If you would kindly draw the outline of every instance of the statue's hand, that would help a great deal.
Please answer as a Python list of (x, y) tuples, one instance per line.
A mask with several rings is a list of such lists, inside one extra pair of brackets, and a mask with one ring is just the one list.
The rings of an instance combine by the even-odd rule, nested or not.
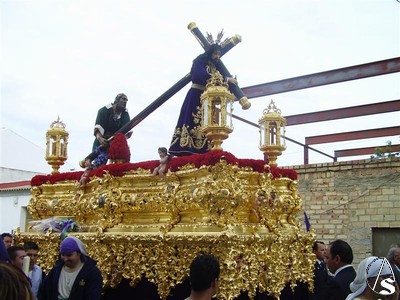
[(107, 140), (103, 137), (99, 135), (98, 135), (97, 139), (101, 145), (106, 146), (108, 144)]
[(230, 83), (236, 85), (238, 85), (238, 82), (236, 78), (230, 77), (228, 79), (229, 84)]

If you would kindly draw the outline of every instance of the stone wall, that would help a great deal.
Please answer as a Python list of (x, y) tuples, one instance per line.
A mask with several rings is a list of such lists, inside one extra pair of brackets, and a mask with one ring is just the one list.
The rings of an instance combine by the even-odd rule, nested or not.
[(299, 176), (299, 191), (303, 201), (303, 209), (307, 214), (314, 229), (318, 239), (328, 243), (338, 238), (346, 240), (353, 247), (354, 257), (354, 263), (358, 264), (361, 260), (372, 253), (372, 228), (400, 228), (400, 158), (387, 158), (389, 159), (362, 160), (293, 166)]

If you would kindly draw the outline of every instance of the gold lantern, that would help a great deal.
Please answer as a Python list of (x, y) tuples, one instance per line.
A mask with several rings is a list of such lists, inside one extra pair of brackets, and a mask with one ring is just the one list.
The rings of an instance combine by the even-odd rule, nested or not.
[(53, 169), (52, 174), (59, 173), (59, 169), (64, 163), (67, 158), (67, 149), (68, 139), (69, 133), (65, 129), (65, 125), (60, 119), (58, 115), (58, 119), (51, 124), (49, 129), (46, 134), (46, 160), (50, 166), (51, 165)]
[(233, 132), (232, 116), (234, 96), (228, 89), (228, 84), (224, 80), (221, 74), (216, 69), (212, 74), (211, 78), (207, 81), (206, 90), (202, 93), (201, 98), (203, 116), (202, 121), (202, 131), (206, 136), (207, 139), (211, 141), (213, 145), (212, 150), (223, 150), (221, 146), (222, 142), (229, 137), (229, 133)]
[(263, 116), (259, 119), (260, 133), (260, 144), (259, 148), (269, 160), (269, 165), (276, 167), (277, 165), (276, 161), (278, 156), (286, 149), (286, 145), (284, 137), (285, 133), (286, 119), (281, 116), (281, 111), (275, 105), (274, 101), (272, 99), (269, 105), (263, 112)]

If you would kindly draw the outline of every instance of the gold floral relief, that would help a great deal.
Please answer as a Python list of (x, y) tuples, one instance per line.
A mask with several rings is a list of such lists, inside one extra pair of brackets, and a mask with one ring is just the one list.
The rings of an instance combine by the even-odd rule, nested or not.
[[(28, 209), (37, 222), (51, 217), (68, 216), (78, 223), (80, 231), (71, 233), (79, 238), (86, 244), (89, 255), (98, 261), (98, 265), (103, 275), (105, 287), (116, 287), (124, 277), (134, 285), (144, 276), (156, 285), (160, 296), (165, 300), (171, 289), (186, 278), (190, 262), (199, 252), (208, 252), (218, 257), (221, 265), (221, 281), (217, 299), (231, 299), (246, 290), (252, 299), (258, 289), (277, 298), (287, 283), (294, 288), (297, 282), (304, 282), (312, 287), (314, 257), (311, 248), (315, 237), (313, 231), (305, 232), (298, 219), (302, 203), (297, 182), (287, 178), (273, 179), (270, 173), (254, 172), (251, 168), (232, 165), (223, 160), (215, 165), (196, 168), (192, 165), (186, 165), (176, 172), (168, 172), (161, 180), (151, 175), (148, 170), (126, 172), (125, 176), (117, 177), (106, 174), (102, 178), (95, 177), (82, 189), (78, 189), (75, 182), (66, 182), (47, 184), (32, 188), (32, 196)], [(38, 242), (42, 255), (40, 263), (48, 272), (57, 259), (60, 232), (39, 232), (31, 229), (26, 233), (16, 232), (16, 243), (29, 239)]]
[[(94, 234), (86, 233), (74, 233), (86, 246), (89, 256), (98, 261), (98, 266), (102, 273), (105, 287), (116, 287), (122, 278), (131, 279), (132, 286), (144, 276), (158, 287), (158, 293), (164, 300), (168, 296), (173, 287), (180, 283), (188, 276), (189, 266), (194, 257), (201, 252), (211, 253), (219, 259), (221, 268), (220, 287), (218, 294), (218, 299), (231, 299), (239, 295), (243, 291), (248, 291), (250, 298), (254, 298), (257, 288), (277, 298), (286, 283), (294, 285), (299, 281), (311, 284), (313, 276), (313, 267), (314, 257), (310, 254), (311, 246), (314, 238), (312, 234), (301, 233), (289, 234), (281, 231), (279, 236), (273, 234), (262, 236), (229, 234), (213, 235), (208, 234), (200, 236), (187, 234), (151, 235), (119, 234), (98, 233)], [(53, 233), (44, 235), (38, 234), (27, 234), (18, 232), (16, 236), (16, 242), (21, 243), (26, 240), (34, 240), (38, 243), (41, 250), (41, 257), (39, 262), (45, 271), (49, 271), (57, 259), (60, 240), (59, 234)]]

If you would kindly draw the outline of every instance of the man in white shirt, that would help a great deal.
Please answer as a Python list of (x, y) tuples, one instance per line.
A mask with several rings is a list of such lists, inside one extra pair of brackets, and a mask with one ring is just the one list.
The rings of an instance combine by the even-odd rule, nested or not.
[(27, 256), (30, 257), (29, 271), (28, 276), (30, 280), (32, 287), (31, 289), (36, 299), (38, 296), (39, 289), (44, 279), (45, 275), (40, 266), (37, 265), (37, 263), (39, 248), (37, 244), (32, 241), (28, 241), (24, 243), (23, 247), (25, 250)]

